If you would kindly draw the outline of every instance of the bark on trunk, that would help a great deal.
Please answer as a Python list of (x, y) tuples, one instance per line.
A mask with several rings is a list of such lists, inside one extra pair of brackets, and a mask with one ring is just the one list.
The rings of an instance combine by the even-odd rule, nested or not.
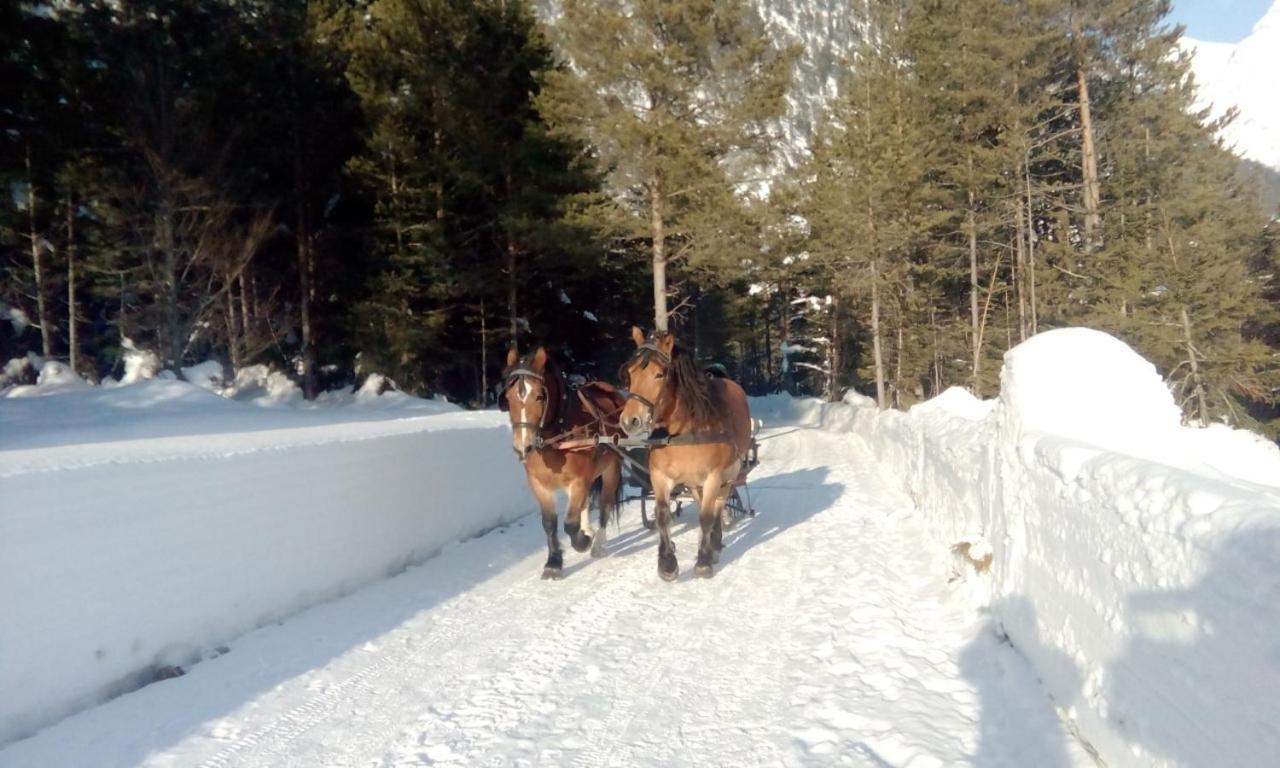
[(831, 313), (829, 390), (828, 399), (833, 402), (840, 400), (840, 374), (842, 362), (841, 355), (841, 343), (839, 313), (839, 293), (833, 294)]
[(1032, 206), (1032, 197), (1029, 156), (1024, 164), (1024, 175), (1026, 199), (1026, 235), (1027, 239), (1026, 276), (1029, 290), (1030, 308), (1030, 335), (1038, 334), (1038, 305), (1036, 297), (1035, 256), (1035, 240), (1034, 217)]
[(41, 244), (42, 238), (38, 231), (37, 197), (33, 175), (33, 167), (30, 144), (27, 143), (25, 155), (25, 168), (27, 180), (27, 205), (29, 216), (29, 231), (30, 247), (35, 285), (38, 322), (41, 334), (42, 354), (47, 359), (53, 356), (52, 324), (46, 300), (43, 257)]
[(73, 196), (68, 195), (66, 199), (66, 219), (67, 237), (65, 250), (67, 259), (68, 350), (68, 362), (73, 372), (78, 372), (79, 356), (78, 341), (77, 294), (77, 273), (76, 206)]
[(882, 350), (880, 315), (879, 286), (878, 266), (877, 259), (873, 257), (871, 261), (871, 295), (872, 299), (871, 326), (873, 341), (873, 355), (876, 385), (876, 396), (878, 407), (882, 409), (886, 408), (885, 374)]
[(186, 380), (181, 366), (184, 346), (179, 308), (180, 295), (175, 237), (174, 233), (173, 206), (167, 194), (162, 197), (158, 208), (156, 245), (162, 256), (164, 306), (168, 352), (166, 361), (179, 380)]
[(296, 63), (292, 56), (289, 63), (290, 89), (294, 118), (292, 136), (296, 230), (297, 267), (299, 275), (300, 308), (302, 331), (302, 380), (304, 399), (313, 400), (316, 395), (314, 352), (314, 329), (312, 315), (312, 306), (314, 299), (314, 257), (312, 252), (311, 231), (308, 204), (308, 188), (302, 138), (304, 129), (301, 105), (298, 93)]
[(650, 176), (649, 182), (650, 204), (650, 219), (652, 242), (654, 315), (654, 331), (668, 331), (667, 285), (666, 274), (667, 257), (665, 245), (664, 195), (660, 176), (655, 167)]
[(1184, 344), (1186, 348), (1193, 384), (1192, 392), (1196, 405), (1196, 417), (1202, 423), (1207, 423), (1208, 417), (1207, 401), (1200, 373), (1198, 357), (1192, 338), (1192, 328), (1188, 312), (1185, 306), (1181, 308), (1181, 319), (1184, 335)]
[(1019, 341), (1027, 339), (1029, 329), (1028, 310), (1026, 255), (1024, 247), (1024, 232), (1023, 201), (1018, 197), (1015, 203), (1015, 247), (1014, 280), (1018, 311), (1019, 329)]
[(979, 380), (981, 359), (981, 337), (978, 302), (979, 283), (978, 278), (978, 254), (976, 229), (975, 194), (972, 189), (968, 193), (968, 207), (965, 225), (968, 243), (970, 278), (971, 346), (972, 350), (972, 390), (975, 397), (981, 397), (981, 389)]
[(1091, 112), (1086, 55), (1078, 18), (1073, 20), (1073, 34), (1075, 46), (1078, 105), (1082, 137), (1082, 202), (1084, 209), (1084, 236), (1086, 252), (1092, 251), (1096, 245), (1097, 231), (1100, 225), (1100, 191), (1095, 140)]

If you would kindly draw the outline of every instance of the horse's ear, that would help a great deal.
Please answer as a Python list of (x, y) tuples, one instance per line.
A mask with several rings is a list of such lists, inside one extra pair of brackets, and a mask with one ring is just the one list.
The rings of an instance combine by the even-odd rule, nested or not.
[(518, 350), (513, 346), (508, 351), (506, 359), (506, 367), (513, 367), (518, 361)]
[(671, 355), (675, 346), (675, 335), (669, 332), (665, 332), (657, 335), (656, 346), (669, 356)]
[(532, 358), (532, 368), (536, 371), (541, 372), (545, 370), (547, 359), (547, 353), (544, 347), (539, 346), (536, 350)]
[(633, 325), (631, 331), (632, 338), (637, 347), (642, 346), (646, 340), (645, 332), (638, 326)]

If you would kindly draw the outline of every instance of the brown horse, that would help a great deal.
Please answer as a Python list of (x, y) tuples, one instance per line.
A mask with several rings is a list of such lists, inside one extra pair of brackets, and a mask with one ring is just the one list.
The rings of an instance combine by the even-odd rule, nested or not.
[[(508, 354), (500, 409), (509, 412), (513, 430), (513, 447), (525, 469), (529, 485), (540, 507), (549, 552), (542, 579), (558, 579), (562, 576), (563, 558), (557, 531), (556, 490), (566, 490), (568, 501), (563, 526), (577, 552), (590, 550), (593, 557), (605, 555), (606, 527), (616, 501), (621, 471), (620, 459), (611, 451), (598, 447), (569, 451), (556, 448), (552, 440), (570, 433), (578, 437), (589, 437), (604, 430), (602, 415), (616, 413), (623, 405), (622, 395), (608, 385), (588, 384), (572, 392), (566, 379), (542, 346), (521, 360), (513, 348)], [(599, 496), (599, 529), (592, 531), (587, 505), (595, 480), (601, 481)]]
[(639, 327), (633, 327), (632, 333), (637, 349), (619, 373), (623, 384), (630, 391), (620, 419), (622, 429), (630, 436), (665, 432), (670, 442), (650, 448), (649, 467), (659, 533), (658, 571), (663, 580), (672, 581), (678, 576), (678, 565), (669, 531), (671, 516), (669, 501), (675, 488), (682, 485), (690, 489), (698, 503), (701, 534), (695, 572), (699, 577), (710, 577), (722, 543), (724, 504), (740, 473), (751, 444), (751, 419), (745, 391), (731, 379), (706, 377), (689, 354), (669, 332), (655, 332), (646, 337)]

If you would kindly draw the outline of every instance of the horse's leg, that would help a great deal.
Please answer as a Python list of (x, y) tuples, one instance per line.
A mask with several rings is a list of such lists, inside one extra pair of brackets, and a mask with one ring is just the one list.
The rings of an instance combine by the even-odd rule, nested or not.
[(574, 550), (580, 552), (585, 552), (590, 548), (592, 536), (590, 517), (586, 510), (591, 480), (589, 470), (585, 477), (580, 476), (575, 478), (568, 487), (568, 505), (566, 509), (564, 524), (565, 533), (569, 536)]
[(599, 526), (593, 541), (591, 556), (600, 557), (606, 554), (607, 528), (610, 517), (617, 514), (616, 504), (618, 491), (621, 481), (621, 472), (620, 459), (610, 451), (603, 456), (604, 466), (601, 475), (602, 484), (600, 497)]
[(678, 575), (678, 564), (670, 534), (671, 514), (669, 497), (674, 485), (666, 476), (658, 472), (652, 472), (651, 477), (655, 500), (655, 517), (660, 539), (658, 554), (658, 570), (661, 578), (667, 581), (674, 581)]
[(718, 543), (714, 534), (719, 522), (719, 497), (722, 484), (719, 472), (711, 472), (704, 482), (701, 490), (699, 509), (700, 537), (695, 574), (700, 577), (708, 578), (713, 575), (713, 559)]
[(715, 508), (715, 519), (711, 537), (712, 541), (712, 559), (713, 563), (718, 563), (720, 558), (720, 553), (723, 549), (723, 533), (725, 517), (725, 506), (727, 499), (727, 489), (722, 489), (722, 494), (717, 498)]
[(548, 556), (542, 575), (542, 579), (561, 579), (563, 563), (563, 556), (558, 538), (556, 502), (554, 492), (541, 483), (531, 478), (530, 486), (538, 502), (540, 508), (544, 530), (547, 536), (548, 550)]

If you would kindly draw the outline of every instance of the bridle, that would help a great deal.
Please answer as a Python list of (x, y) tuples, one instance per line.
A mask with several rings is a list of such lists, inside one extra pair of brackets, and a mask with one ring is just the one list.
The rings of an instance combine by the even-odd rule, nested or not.
[(641, 395), (633, 392), (629, 389), (630, 379), (627, 369), (637, 360), (641, 360), (641, 368), (646, 367), (654, 358), (669, 373), (673, 359), (649, 340), (638, 346), (636, 350), (623, 366), (620, 372), (619, 379), (627, 386), (621, 392), (627, 400), (636, 400), (646, 407), (650, 411), (651, 417), (656, 419), (659, 411), (658, 404)]
[[(508, 372), (504, 384), (503, 393), (508, 390), (522, 379), (532, 379), (540, 382), (545, 390), (549, 389), (546, 385), (546, 377), (522, 364), (519, 364)], [(548, 390), (546, 404), (543, 408), (540, 418), (537, 423), (525, 421), (512, 421), (513, 428), (523, 428), (535, 430), (534, 447), (539, 447), (542, 439), (541, 434), (550, 409), (550, 394)]]

